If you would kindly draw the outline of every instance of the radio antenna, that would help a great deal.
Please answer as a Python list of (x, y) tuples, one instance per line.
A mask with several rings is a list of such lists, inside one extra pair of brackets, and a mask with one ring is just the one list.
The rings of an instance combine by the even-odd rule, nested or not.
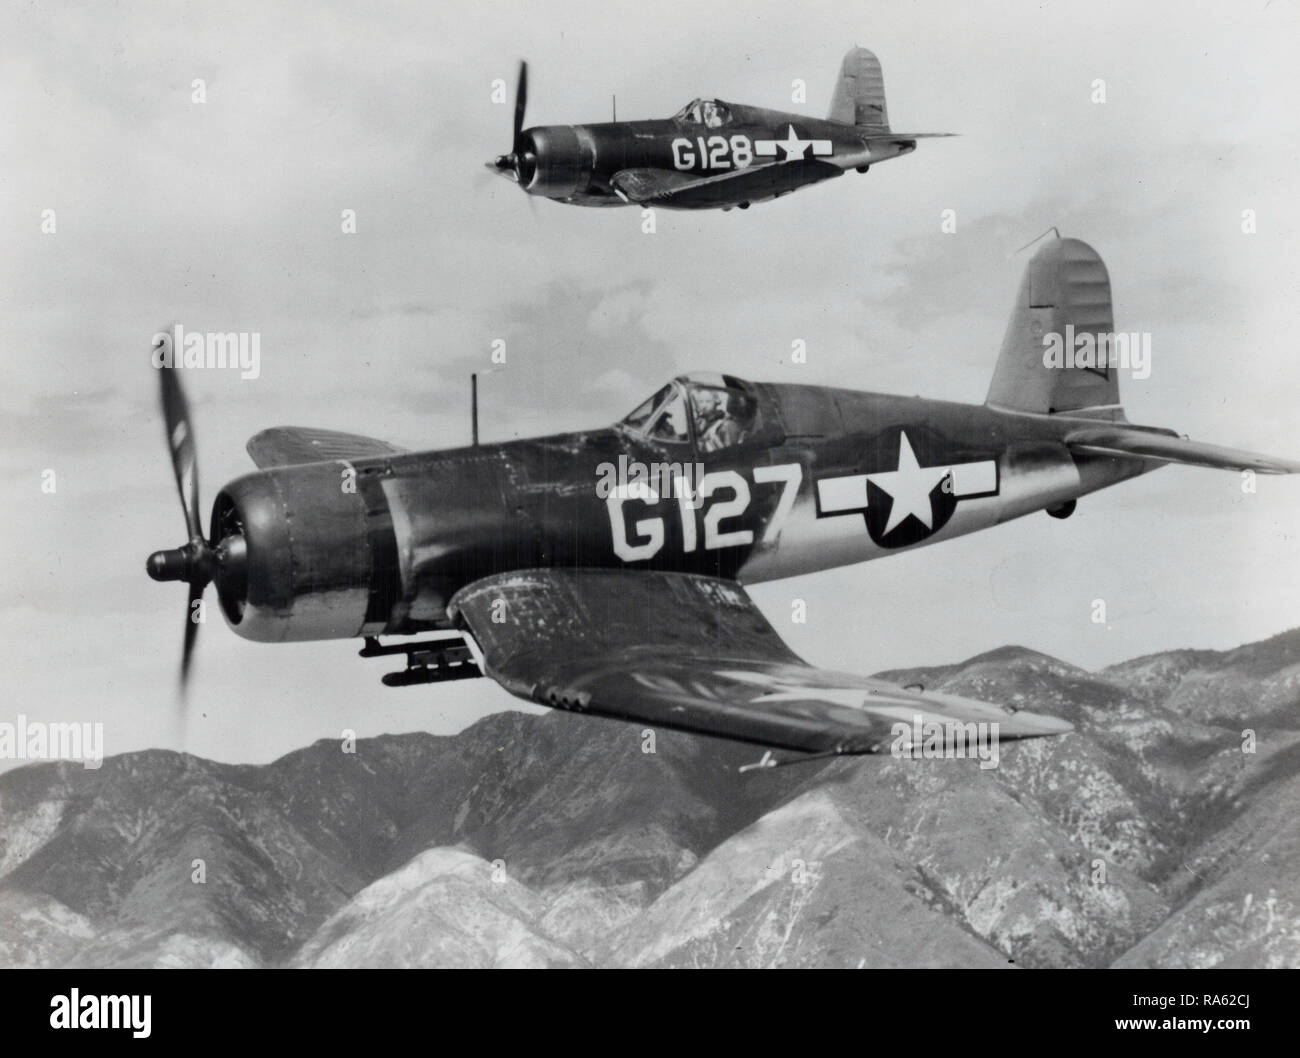
[(472, 445), (477, 448), (479, 444), (478, 411), (478, 375), (476, 372), (471, 374), (471, 411)]

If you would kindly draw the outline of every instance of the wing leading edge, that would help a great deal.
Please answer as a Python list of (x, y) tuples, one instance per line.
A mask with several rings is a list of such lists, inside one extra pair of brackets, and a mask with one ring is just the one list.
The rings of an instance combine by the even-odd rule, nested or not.
[(731, 581), (685, 574), (625, 570), (545, 569), (494, 575), (471, 584), (453, 597), (449, 611), (465, 621), (479, 644), (486, 673), (516, 696), (545, 705), (806, 753), (855, 754), (889, 752), (897, 725), (998, 723), (998, 739), (1016, 739), (1066, 733), (1073, 726), (1054, 717), (1026, 713), (952, 695), (904, 689), (873, 678), (818, 669), (805, 663), (784, 643), (741, 586)]
[(246, 451), (260, 469), (342, 459), (349, 460), (401, 454), (407, 450), (380, 440), (343, 432), (313, 428), (293, 427), (277, 427), (260, 431), (247, 442)]
[(616, 193), (626, 201), (638, 204), (660, 204), (667, 207), (696, 207), (748, 200), (762, 200), (778, 196), (842, 174), (842, 169), (828, 162), (812, 159), (753, 165), (710, 176), (703, 176), (652, 168), (627, 169), (616, 172), (609, 182)]

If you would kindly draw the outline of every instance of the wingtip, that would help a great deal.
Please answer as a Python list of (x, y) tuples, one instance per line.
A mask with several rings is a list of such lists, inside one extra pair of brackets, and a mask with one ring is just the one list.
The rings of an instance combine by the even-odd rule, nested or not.
[[(1044, 737), (1064, 735), (1075, 731), (1075, 724), (1060, 718), (1043, 714), (1037, 714), (1017, 713), (1015, 719), (1016, 737)], [(1020, 729), (1024, 728), (1029, 725), (1022, 733)]]

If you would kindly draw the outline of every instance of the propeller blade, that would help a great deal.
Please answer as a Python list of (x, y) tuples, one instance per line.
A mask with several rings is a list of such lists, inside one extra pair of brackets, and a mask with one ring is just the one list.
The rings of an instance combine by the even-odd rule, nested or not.
[(196, 451), (188, 403), (175, 371), (166, 367), (157, 368), (160, 380), (160, 400), (171, 458), (190, 540), (202, 538), (198, 490)]
[[(184, 636), (180, 673), (180, 683), (183, 691), (187, 683), (193, 651), (200, 624), (198, 618), (202, 608), (196, 608), (195, 603), (202, 600), (205, 584), (201, 582), (190, 583), (186, 613), (186, 626)], [(182, 695), (182, 706), (185, 699)]]
[[(220, 542), (205, 540), (200, 519), (196, 447), (188, 402), (173, 368), (157, 366), (160, 376), (160, 401), (173, 468), (180, 496), (189, 538), (181, 547), (156, 551), (146, 561), (146, 570), (153, 579), (160, 581), (184, 581), (189, 585), (180, 669), (178, 707), (183, 741), (188, 702), (187, 685), (199, 628), (205, 615), (202, 599), (206, 586), (216, 580), (219, 591), (232, 592), (241, 597), (247, 585), (247, 545), (236, 517), (223, 519)], [(218, 531), (214, 523), (214, 538)]]
[(527, 101), (527, 63), (521, 59), (517, 83), (512, 142), (512, 150), (518, 155), (521, 151), (521, 135), (524, 125), (524, 118)]

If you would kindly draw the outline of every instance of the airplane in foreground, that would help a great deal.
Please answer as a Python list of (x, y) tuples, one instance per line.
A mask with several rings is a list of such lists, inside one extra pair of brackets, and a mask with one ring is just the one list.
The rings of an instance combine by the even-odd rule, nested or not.
[(151, 577), (188, 583), (190, 600), (182, 660), (184, 680), (197, 630), (196, 603), (214, 582), (222, 611), (236, 634), (262, 643), (362, 637), (364, 657), (405, 655), (406, 665), (382, 680), (396, 686), (488, 675), (519, 698), (561, 709), (722, 737), (810, 756), (885, 752), (895, 723), (997, 724), (1001, 740), (1065, 733), (1072, 726), (1055, 717), (810, 666), (789, 649), (746, 593), (746, 585), (846, 565), (940, 542), (1038, 511), (1063, 519), (1088, 494), (1171, 463), (1278, 474), (1300, 472), (1300, 464), (1184, 439), (1171, 430), (1130, 424), (1120, 404), (1117, 368), (1106, 358), (1045, 356), (1054, 338), (1071, 333), (1073, 349), (1102, 348), (1113, 330), (1109, 278), (1100, 256), (1081, 240), (1059, 239), (1043, 245), (1027, 266), (984, 405), (970, 405), (806, 385), (755, 383), (724, 374), (693, 374), (670, 381), (619, 422), (607, 428), (440, 451), (408, 452), (381, 440), (319, 429), (283, 427), (260, 431), (246, 446), (259, 469), (226, 485), (215, 498), (207, 537), (201, 531), (194, 440), (186, 401), (174, 370), (160, 369), (162, 408), (190, 540), (147, 559)]
[(707, 99), (695, 99), (668, 119), (523, 128), (527, 96), (527, 64), (521, 63), (518, 77), (511, 152), (486, 163), (489, 169), (517, 183), (527, 193), (567, 204), (589, 206), (640, 205), (679, 209), (748, 208), (751, 203), (769, 200), (853, 170), (865, 174), (870, 166), (914, 151), (918, 139), (952, 134), (894, 132), (889, 127), (880, 65), (873, 52), (855, 47), (844, 57), (827, 119)]

